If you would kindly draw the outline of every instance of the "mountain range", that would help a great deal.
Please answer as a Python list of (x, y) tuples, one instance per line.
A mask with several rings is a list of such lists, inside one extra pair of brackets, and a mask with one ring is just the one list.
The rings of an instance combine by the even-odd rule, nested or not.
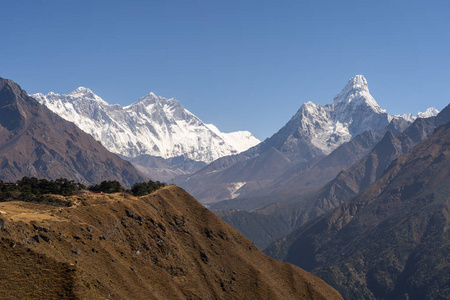
[[(243, 233), (260, 247), (264, 248), (270, 243), (288, 234), (293, 230), (335, 208), (351, 199), (377, 180), (397, 157), (408, 152), (418, 143), (432, 135), (436, 128), (450, 122), (450, 106), (446, 106), (436, 117), (422, 118), (416, 119), (410, 126), (400, 133), (393, 134), (394, 131), (384, 130), (372, 132), (367, 132), (355, 138), (350, 142), (339, 147), (331, 154), (309, 169), (305, 170), (302, 175), (292, 179), (299, 179), (297, 188), (288, 190), (292, 200), (287, 202), (271, 204), (251, 212), (239, 210), (214, 210), (220, 216), (228, 223)], [(349, 160), (345, 157), (360, 156), (362, 140), (373, 149), (357, 162), (345, 168), (332, 179), (319, 188), (302, 192), (305, 186), (301, 184), (301, 178), (312, 178), (325, 177), (322, 173), (336, 173), (336, 168)], [(274, 187), (273, 198), (277, 191), (281, 192), (284, 186), (280, 181), (280, 188)], [(378, 139), (380, 142), (373, 144), (372, 142)], [(379, 135), (384, 132), (384, 137)], [(373, 139), (376, 135), (377, 139)]]
[[(148, 175), (161, 176), (155, 179), (164, 179), (196, 170), (221, 157), (239, 153), (259, 143), (257, 139), (248, 131), (242, 131), (227, 133), (220, 132), (214, 125), (204, 123), (197, 117), (186, 109), (175, 98), (167, 99), (150, 93), (129, 106), (111, 105), (106, 102), (87, 88), (80, 87), (74, 91), (66, 95), (51, 93), (44, 95), (39, 93), (32, 95), (37, 101), (67, 120), (73, 123), (100, 142), (110, 151), (130, 160), (138, 165), (142, 171), (148, 171)], [(159, 167), (152, 169), (155, 161), (159, 162)], [(174, 160), (178, 163), (176, 167), (172, 164)], [(179, 160), (183, 160), (184, 164), (179, 164)]]
[[(284, 201), (297, 195), (300, 188), (302, 193), (319, 187), (335, 177), (343, 169), (350, 166), (366, 155), (384, 134), (383, 129), (398, 132), (406, 128), (412, 122), (399, 116), (390, 115), (378, 105), (369, 92), (367, 80), (360, 74), (349, 80), (343, 89), (334, 99), (333, 104), (321, 105), (310, 102), (303, 104), (289, 122), (270, 138), (242, 153), (221, 158), (193, 174), (176, 178), (177, 183), (200, 200), (214, 208), (227, 208), (256, 209), (271, 203)], [(348, 146), (361, 148), (357, 155), (350, 149), (350, 155), (340, 155), (340, 159), (334, 160), (340, 165), (329, 172), (318, 171), (322, 174), (314, 179), (309, 176), (299, 179), (306, 170), (314, 166), (323, 158), (329, 155), (340, 146), (350, 142), (356, 137), (369, 131), (381, 131), (370, 136), (361, 137), (359, 145)], [(432, 107), (420, 116), (435, 116), (438, 111)], [(219, 206), (210, 204), (231, 199)], [(247, 202), (252, 204), (241, 205)]]
[[(270, 245), (266, 250), (269, 255), (301, 266), (324, 279), (349, 299), (447, 299), (450, 292), (449, 214), (450, 200), (450, 122), (440, 127), (428, 138), (419, 143), (410, 151), (394, 160), (387, 168), (379, 179), (352, 199), (333, 210), (301, 227), (286, 237)], [(384, 145), (383, 149), (374, 149), (381, 164), (385, 158), (394, 157), (390, 153), (402, 153), (405, 139), (401, 134), (396, 137), (387, 133), (378, 146)], [(376, 156), (368, 156), (367, 163)]]
[(94, 184), (106, 180), (117, 180), (127, 187), (137, 182), (147, 181), (147, 177), (138, 171), (128, 162), (111, 153), (100, 144), (74, 124), (63, 119), (54, 113), (31, 97), (14, 82), (0, 77), (0, 179), (9, 182), (14, 182), (25, 176), (52, 179), (65, 178), (86, 184)]

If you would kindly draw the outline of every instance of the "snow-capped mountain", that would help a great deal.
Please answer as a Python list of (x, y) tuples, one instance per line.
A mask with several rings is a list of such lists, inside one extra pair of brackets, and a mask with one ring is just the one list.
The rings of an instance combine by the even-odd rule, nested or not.
[[(285, 189), (277, 195), (291, 195), (290, 191), (300, 187), (305, 190), (316, 185), (321, 185), (332, 179), (339, 172), (357, 162), (357, 157), (361, 158), (366, 155), (384, 134), (384, 130), (400, 132), (412, 122), (399, 116), (392, 116), (380, 107), (369, 91), (367, 80), (361, 75), (357, 75), (350, 79), (340, 93), (335, 96), (332, 103), (325, 105), (308, 102), (302, 105), (292, 118), (275, 134), (256, 146), (235, 157), (224, 157), (208, 165), (179, 184), (203, 203), (210, 203), (230, 199), (236, 200), (257, 197), (263, 198), (271, 193), (277, 186)], [(347, 143), (348, 147), (334, 155), (339, 163), (332, 166), (327, 166), (328, 174), (320, 173), (324, 166), (313, 169), (315, 163)], [(310, 176), (300, 177), (308, 168), (312, 170)], [(357, 142), (350, 144), (355, 137), (366, 132)], [(435, 114), (434, 109), (429, 109), (427, 115)], [(273, 200), (277, 197), (268, 197)]]
[(396, 115), (396, 117), (400, 117), (411, 122), (415, 121), (418, 118), (425, 118), (432, 117), (436, 116), (439, 112), (440, 111), (433, 107), (429, 107), (425, 112), (418, 112), (416, 116), (415, 116), (410, 113), (403, 114), (399, 115)]
[[(388, 124), (393, 118), (402, 118), (410, 122), (414, 121), (416, 117), (404, 115), (400, 116), (391, 116), (383, 109), (378, 104), (369, 91), (367, 80), (361, 75), (357, 75), (350, 79), (341, 92), (334, 97), (332, 104), (322, 105), (311, 102), (305, 103), (292, 118), (286, 126), (292, 129), (291, 134), (295, 131), (297, 136), (301, 136), (303, 141), (309, 143), (321, 152), (326, 155), (330, 153), (340, 145), (351, 140), (355, 136), (367, 130), (374, 130), (382, 128)], [(419, 113), (417, 117), (422, 118), (437, 115), (438, 111), (434, 108), (430, 108), (424, 113)]]
[(186, 109), (175, 99), (167, 99), (150, 93), (129, 106), (111, 105), (106, 102), (87, 88), (80, 87), (70, 94), (62, 95), (51, 93), (44, 95), (39, 93), (32, 95), (37, 101), (65, 119), (74, 123), (84, 131), (90, 134), (110, 151), (128, 157), (135, 157), (146, 154), (165, 158), (169, 158), (182, 156), (189, 159), (208, 163), (220, 157), (239, 153), (259, 143), (257, 139), (248, 131), (243, 131), (228, 133), (222, 133), (214, 126), (204, 124), (200, 119)]

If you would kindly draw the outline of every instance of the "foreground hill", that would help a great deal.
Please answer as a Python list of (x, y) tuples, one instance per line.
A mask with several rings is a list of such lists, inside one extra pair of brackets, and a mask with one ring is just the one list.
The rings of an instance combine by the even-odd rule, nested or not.
[(295, 264), (304, 268), (323, 278), (342, 293), (345, 298), (388, 299), (447, 299), (450, 294), (450, 213), (450, 122), (439, 128), (431, 137), (418, 144), (414, 149), (396, 159), (376, 182), (350, 201), (312, 222), (298, 229), (288, 236), (268, 247), (265, 251), (272, 256)]
[(137, 182), (146, 181), (146, 177), (139, 172), (129, 163), (108, 151), (97, 141), (74, 125), (55, 114), (32, 98), (13, 81), (0, 78), (0, 179), (5, 181), (14, 182), (25, 176), (50, 179), (65, 178), (88, 184), (94, 184), (104, 180), (117, 180), (128, 187)]
[(338, 293), (318, 278), (290, 264), (280, 262), (266, 256), (249, 241), (203, 206), (181, 188), (169, 186), (150, 195), (139, 198), (120, 194), (109, 195), (79, 196), (72, 198), (76, 205), (69, 208), (61, 208), (21, 202), (0, 203), (0, 249), (0, 269), (2, 273), (0, 292), (3, 296), (22, 298), (72, 298), (95, 299), (101, 298), (124, 299), (342, 299)]

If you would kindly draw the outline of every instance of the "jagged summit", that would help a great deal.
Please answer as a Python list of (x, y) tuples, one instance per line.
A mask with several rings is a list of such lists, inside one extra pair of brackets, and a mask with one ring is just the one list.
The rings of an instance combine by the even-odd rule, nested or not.
[(361, 92), (363, 91), (369, 93), (369, 90), (367, 81), (363, 75), (356, 75), (350, 79), (340, 93), (335, 96), (333, 100), (335, 104), (337, 104), (341, 102), (345, 102), (345, 100), (352, 100), (347, 98), (350, 96), (356, 92)]
[[(109, 105), (109, 104), (91, 90), (88, 88), (80, 86), (78, 88), (67, 95), (69, 99), (71, 99), (74, 101), (79, 100), (80, 98), (89, 100), (97, 102), (103, 105)], [(54, 96), (59, 96), (58, 94), (54, 94)]]
[[(296, 135), (300, 134), (302, 142), (310, 145), (317, 149), (312, 152), (327, 155), (341, 144), (350, 140), (355, 136), (365, 131), (379, 129), (387, 125), (392, 118), (377, 103), (370, 93), (367, 82), (363, 75), (357, 75), (350, 79), (342, 90), (334, 99), (334, 103), (325, 105), (316, 104), (310, 101), (304, 104), (287, 124), (285, 129), (279, 131), (284, 133), (282, 134)], [(277, 136), (276, 141), (286, 141), (292, 144), (293, 138)]]
[(439, 110), (438, 110), (434, 107), (430, 107), (424, 112), (418, 112), (416, 116), (410, 113), (400, 114), (402, 115), (397, 115), (394, 117), (399, 117), (409, 121), (412, 122), (416, 120), (418, 118), (427, 118), (436, 116), (439, 114)]
[(340, 93), (334, 97), (334, 105), (339, 106), (341, 111), (348, 110), (347, 105), (355, 106), (359, 106), (361, 105), (370, 107), (374, 112), (379, 113), (386, 113), (386, 111), (382, 109), (371, 95), (369, 91), (368, 85), (367, 81), (363, 75), (356, 75), (350, 79), (346, 85)]
[(424, 112), (418, 112), (417, 117), (420, 118), (426, 118), (430, 117), (435, 116), (439, 113), (439, 109), (438, 111), (435, 107), (430, 107)]
[(151, 92), (146, 95), (140, 98), (135, 102), (132, 104), (128, 106), (124, 107), (124, 109), (135, 106), (143, 105), (146, 106), (154, 104), (174, 106), (180, 107), (180, 108), (184, 109), (180, 102), (174, 98), (165, 98), (161, 96), (159, 96), (152, 92)]
[(366, 78), (362, 75), (356, 75), (350, 79), (347, 84), (345, 88), (350, 88), (356, 90), (361, 90), (366, 89), (368, 92), (368, 86)]
[(151, 92), (146, 95), (138, 99), (135, 103), (137, 103), (147, 100), (152, 99), (150, 100), (159, 99), (166, 99), (161, 97), (160, 97), (155, 94), (156, 93)]
[(82, 86), (78, 87), (77, 89), (70, 93), (70, 94), (85, 93), (93, 93), (90, 89)]

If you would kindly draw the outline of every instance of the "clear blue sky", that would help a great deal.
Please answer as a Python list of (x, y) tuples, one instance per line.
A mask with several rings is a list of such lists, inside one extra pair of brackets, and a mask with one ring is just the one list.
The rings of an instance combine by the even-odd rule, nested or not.
[(68, 93), (80, 86), (88, 87), (108, 102), (128, 105), (151, 91), (165, 97), (175, 97), (188, 109), (207, 123), (213, 123), (223, 131), (249, 130), (261, 139), (270, 136), (285, 124), (302, 104), (310, 100), (322, 104), (331, 103), (333, 98), (353, 75), (362, 74), (367, 78), (371, 92), (380, 105), (392, 114), (422, 111), (431, 105), (441, 109), (450, 102), (450, 1), (385, 1), (381, 0), (337, 1), (249, 1), (212, 0), (198, 1), (121, 1), (101, 0), (79, 1), (50, 0), (4, 1), (0, 1), (0, 77), (14, 79), (29, 93), (44, 92)]

